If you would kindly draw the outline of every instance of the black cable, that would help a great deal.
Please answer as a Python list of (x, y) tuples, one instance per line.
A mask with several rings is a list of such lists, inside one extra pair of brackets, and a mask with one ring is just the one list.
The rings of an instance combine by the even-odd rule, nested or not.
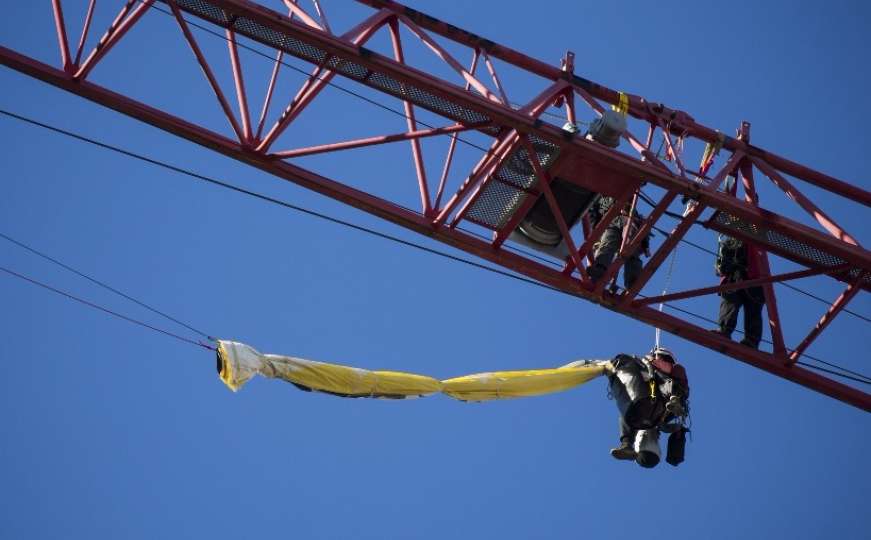
[(837, 372), (836, 371), (823, 368), (802, 362), (798, 361), (796, 364), (812, 369), (834, 375), (842, 377), (846, 379), (865, 384), (871, 385), (871, 380), (864, 380)]
[(72, 267), (9, 236), (0, 231), (0, 237), (69, 271), (92, 282), (97, 285), (141, 306), (148, 310), (182, 326), (202, 336), (211, 341), (215, 341), (213, 337), (197, 329), (192, 326), (165, 313), (112, 287), (105, 283), (79, 271)]
[[(801, 289), (795, 286), (785, 282), (778, 282), (778, 284), (816, 300), (826, 305), (831, 305), (830, 302), (807, 291)], [(716, 252), (685, 239), (681, 239), (680, 242), (687, 244), (716, 257)], [(844, 308), (842, 311), (866, 322), (871, 323), (871, 318), (848, 309)], [(682, 215), (666, 211), (665, 214), (674, 219), (679, 221), (683, 219)], [(668, 239), (671, 233), (657, 227), (653, 226), (652, 229), (662, 234)], [(657, 206), (645, 194), (641, 194), (641, 198), (652, 207)], [(704, 225), (703, 223), (696, 221), (696, 224)]]
[(652, 200), (653, 199), (641, 190), (639, 190), (638, 194), (641, 199), (653, 208), (656, 207), (656, 203)]
[[(331, 82), (326, 84), (335, 88), (402, 117), (408, 119), (407, 115), (360, 94)], [(539, 283), (539, 282), (508, 273), (460, 258), (455, 258), (457, 261), (476, 266), (513, 278), (543, 286), (550, 289), (562, 292), (561, 290)], [(229, 41), (227, 37), (223, 35), (197, 23), (189, 21), (185, 19), (186, 23), (203, 31), (226, 41)], [(267, 54), (254, 48), (241, 43), (237, 43), (238, 46), (274, 62), (274, 58)], [(827, 301), (791, 285), (783, 283), (784, 286), (806, 295), (828, 305)], [(307, 71), (282, 61), (281, 64), (308, 77), (311, 76)], [(476, 144), (469, 142), (458, 136), (457, 140), (482, 151), (489, 152), (489, 150)], [(529, 253), (524, 250), (515, 250), (533, 257), (549, 264), (554, 264), (553, 261), (549, 261), (539, 256)], [(843, 311), (871, 323), (871, 319), (846, 309)], [(642, 199), (654, 208), (656, 204), (642, 192), (639, 192)], [(666, 210), (664, 214), (678, 220), (682, 220), (683, 216)], [(167, 15), (175, 17), (172, 13), (163, 9), (153, 5), (153, 8)], [(435, 128), (435, 126), (431, 125), (417, 119), (418, 123), (429, 128)], [(425, 248), (416, 244), (408, 243), (412, 247), (416, 247), (420, 249), (429, 250), (429, 248)], [(562, 118), (558, 115), (545, 111), (546, 115)], [(668, 237), (670, 234), (655, 227), (654, 228)], [(454, 258), (453, 256), (444, 254), (434, 250), (431, 252)], [(351, 224), (347, 224), (355, 229), (358, 226)], [(699, 177), (708, 178), (703, 175), (694, 175)], [(696, 220), (695, 224), (703, 224)], [(814, 358), (809, 355), (804, 354), (809, 358)], [(831, 365), (821, 360), (815, 359), (816, 360)], [(470, 233), (476, 236), (482, 237), (474, 233)], [(688, 314), (696, 316), (697, 315), (687, 312)], [(688, 241), (682, 240), (681, 241), (689, 243)], [(382, 233), (372, 233), (378, 235)], [(463, 231), (468, 233), (471, 231)], [(399, 240), (402, 243), (406, 242)], [(837, 366), (840, 369), (844, 369)]]
[[(341, 225), (410, 247), (520, 281), (526, 283), (574, 297), (580, 296), (531, 279), (494, 268), (460, 257), (361, 226), (264, 195), (166, 163), (98, 141), (0, 109), (0, 113), (19, 120), (109, 150), (191, 177), (286, 208)], [(666, 307), (712, 323), (716, 321), (665, 303)], [(846, 369), (818, 359), (805, 353), (801, 356), (847, 371)]]
[[(865, 379), (863, 382), (867, 384), (871, 384), (871, 377), (865, 375), (823, 360), (806, 353), (803, 353), (801, 356), (853, 375)], [(713, 325), (719, 325), (718, 321), (697, 314), (670, 304), (664, 304), (665, 307), (688, 315), (707, 322)], [(773, 341), (763, 338), (761, 341), (766, 344), (773, 345)], [(734, 330), (739, 334), (744, 335), (743, 331), (738, 329)], [(639, 297), (645, 298), (645, 295), (638, 294)]]
[[(831, 305), (830, 302), (822, 298), (788, 283), (782, 281), (775, 284), (788, 288), (818, 301), (826, 305)], [(681, 242), (707, 253), (716, 256), (716, 252), (686, 239), (682, 239)], [(842, 311), (863, 321), (871, 323), (871, 318), (864, 315), (845, 308)], [(667, 237), (671, 234), (654, 226), (653, 228)]]
[[(535, 259), (542, 263), (547, 264), (555, 268), (562, 268), (562, 264), (555, 261), (521, 248), (506, 244), (502, 244), (503, 248), (525, 256), (531, 258)], [(489, 243), (492, 239), (469, 229), (457, 225), (456, 229), (478, 238)]]
[(174, 338), (178, 340), (214, 351), (215, 348), (207, 344), (199, 342), (153, 326), (143, 322), (126, 316), (93, 303), (51, 286), (4, 267), (0, 267), (0, 271), (3, 271), (13, 276), (31, 283), (68, 298), (126, 321), (146, 328)]
[[(534, 253), (533, 252), (503, 243), (503, 248), (526, 256), (532, 258), (556, 268), (562, 268), (562, 265), (552, 260)], [(492, 239), (472, 230), (458, 225), (454, 228), (489, 243), (493, 240)], [(393, 203), (398, 207), (410, 212), (417, 212), (414, 210), (401, 204)]]
[(209, 177), (196, 173), (190, 170), (165, 163), (133, 152), (52, 126), (0, 109), (0, 113), (8, 116), (76, 139), (160, 167), (215, 185), (318, 218), (408, 246), (498, 274), (532, 284), (543, 286), (550, 289), (559, 290), (534, 280), (494, 268), (409, 241), (324, 214), (255, 192)]
[[(644, 191), (638, 190), (639, 198), (653, 208), (654, 208), (658, 205), (650, 197), (643, 192)], [(684, 216), (680, 214), (666, 210), (662, 213), (676, 220), (681, 221), (684, 219)], [(703, 222), (694, 219), (693, 224), (705, 226)]]
[[(809, 292), (805, 291), (787, 283), (783, 282), (779, 282), (779, 284), (809, 297), (813, 299), (817, 300), (822, 303), (830, 306), (831, 302), (828, 301)], [(871, 318), (865, 316), (847, 309), (843, 307), (842, 311), (853, 316), (865, 321), (871, 323)]]
[[(544, 115), (559, 119), (565, 122), (568, 122), (568, 119), (566, 115), (562, 115), (552, 112), (546, 110), (541, 113)], [(523, 107), (523, 105), (518, 103), (509, 101), (509, 105), (513, 108), (517, 109)], [(589, 122), (585, 122), (577, 119), (575, 121), (576, 124), (585, 125), (589, 125)]]

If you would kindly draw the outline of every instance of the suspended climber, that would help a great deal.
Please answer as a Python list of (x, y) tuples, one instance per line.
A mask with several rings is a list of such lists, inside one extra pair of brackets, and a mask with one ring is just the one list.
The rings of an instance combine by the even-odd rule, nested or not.
[(676, 467), (683, 459), (688, 409), (689, 385), (685, 369), (676, 360), (673, 353), (666, 348), (657, 346), (643, 357), (619, 354), (607, 365), (609, 392), (613, 397), (620, 413), (619, 421), (620, 445), (611, 450), (611, 455), (617, 460), (635, 460), (641, 467), (654, 468), (660, 461), (659, 432), (669, 432), (666, 461)]

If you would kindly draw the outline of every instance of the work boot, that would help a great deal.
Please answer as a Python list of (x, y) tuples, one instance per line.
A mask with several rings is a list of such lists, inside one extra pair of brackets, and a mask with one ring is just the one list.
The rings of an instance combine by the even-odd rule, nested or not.
[(633, 447), (628, 440), (622, 439), (619, 446), (610, 450), (611, 456), (618, 460), (635, 460), (637, 455)]
[(608, 267), (599, 263), (596, 263), (586, 269), (591, 280), (594, 284), (603, 276)]
[(656, 453), (648, 451), (643, 451), (638, 453), (635, 460), (641, 467), (648, 468), (652, 468), (656, 467), (660, 460), (660, 457)]
[(753, 341), (747, 338), (745, 338), (740, 341), (740, 344), (750, 347), (754, 349), (758, 349), (759, 345), (759, 341)]

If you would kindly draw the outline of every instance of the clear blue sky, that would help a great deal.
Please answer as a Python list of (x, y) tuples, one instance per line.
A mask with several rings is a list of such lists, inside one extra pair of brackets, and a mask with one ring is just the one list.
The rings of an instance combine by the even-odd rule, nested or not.
[[(0, 538), (490, 538), (811, 538), (867, 539), (869, 414), (666, 334), (664, 341), (686, 365), (693, 388), (693, 435), (684, 465), (647, 470), (611, 459), (607, 450), (616, 442), (617, 414), (601, 379), (566, 394), (491, 404), (464, 404), (439, 396), (405, 402), (347, 400), (301, 392), (282, 382), (258, 379), (234, 395), (217, 380), (212, 354), (96, 312), (13, 278), (0, 275), (0, 335), (3, 345), (0, 405), (5, 420), (0, 441)], [(247, 342), (261, 350), (366, 367), (406, 370), (443, 378), (479, 371), (555, 366), (579, 358), (606, 358), (618, 352), (643, 353), (653, 345), (653, 329), (585, 303), (258, 202), (1, 116), (0, 230), (218, 336)], [(870, 9), (862, 2), (825, 2), (642, 3), (491, 2), (410, 2), (410, 6), (555, 64), (567, 48), (576, 52), (579, 75), (688, 111), (701, 122), (731, 134), (742, 119), (753, 123), (753, 143), (868, 189)], [(94, 137), (267, 194), (429, 245), (426, 240), (7, 69), (0, 69), (0, 107)], [(190, 115), (225, 134), (229, 131), (176, 27), (162, 14), (152, 12), (94, 74), (95, 81), (167, 110)], [(331, 90), (326, 101), (287, 135), (287, 147), (403, 130), (402, 119)], [(402, 194), (413, 204), (413, 170), (405, 145), (301, 162), (377, 193)], [(58, 57), (49, 2), (16, 2), (0, 21), (0, 44), (57, 65)], [(0, 239), (0, 264), (164, 327), (166, 323)], [(815, 356), (868, 373), (868, 324), (843, 316), (811, 351)], [(794, 344), (825, 306), (781, 288), (781, 306)], [(871, 243), (866, 209), (806, 190), (864, 244)], [(675, 279), (683, 288), (713, 283), (711, 257), (681, 248)], [(334, 28), (343, 31), (367, 11), (349, 2), (323, 0)], [(542, 83), (505, 75), (514, 100), (530, 99)], [(242, 61), (259, 72), (248, 84), (259, 97), (270, 65), (246, 53)], [(227, 82), (225, 44), (199, 34)], [(63, 2), (75, 37), (87, 2)], [(685, 306), (713, 318), (718, 299), (705, 298)], [(764, 205), (799, 216), (785, 200), (763, 191)], [(838, 291), (824, 280), (802, 285), (829, 299)], [(99, 4), (94, 42), (113, 14)], [(850, 308), (871, 316), (871, 301), (865, 293)], [(699, 230), (692, 238), (713, 248), (715, 236)], [(447, 141), (430, 142), (441, 156)], [(288, 90), (299, 76), (284, 74)]]

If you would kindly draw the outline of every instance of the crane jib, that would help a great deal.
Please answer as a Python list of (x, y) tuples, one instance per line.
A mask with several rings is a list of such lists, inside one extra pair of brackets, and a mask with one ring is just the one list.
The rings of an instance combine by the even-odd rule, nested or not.
[[(244, 0), (151, 0), (122, 15), (81, 67), (68, 48), (63, 50), (60, 70), (0, 45), (0, 63), (260, 169), (450, 245), (545, 284), (636, 319), (871, 412), (871, 395), (799, 366), (776, 338), (774, 353), (752, 350), (678, 317), (656, 311), (635, 297), (704, 209), (714, 210), (704, 224), (714, 230), (756, 243), (768, 253), (788, 259), (808, 269), (866, 291), (871, 287), (871, 253), (855, 243), (837, 224), (781, 176), (789, 175), (865, 206), (871, 206), (871, 193), (750, 145), (748, 124), (739, 138), (726, 137), (694, 121), (691, 116), (636, 96), (617, 92), (387, 0), (360, 0), (380, 10), (343, 37)], [(273, 130), (279, 134), (336, 74), (404, 102), (410, 128), (407, 133), (347, 142), (336, 150), (404, 139), (411, 141), (419, 165), (417, 138), (470, 129), (493, 139), (476, 166), (443, 205), (429, 196), (427, 180), (418, 166), (423, 207), (420, 212), (298, 166), (269, 151), (270, 136), (261, 137), (248, 118), (234, 40), (229, 40), (237, 93), (244, 118), (236, 122), (218, 85), (212, 87), (232, 123), (236, 137), (225, 135), (90, 82), (87, 75), (151, 6), (164, 5), (191, 15), (311, 64), (316, 70), (301, 91), (299, 103), (288, 108)], [(625, 103), (625, 114), (650, 122), (651, 129), (672, 135), (722, 142), (722, 149), (732, 154), (710, 179), (664, 166), (650, 150), (651, 134), (646, 142), (624, 135), (641, 156), (629, 155), (571, 129), (542, 121), (542, 114), (550, 105), (580, 97), (603, 117), (603, 104)], [(465, 88), (403, 63), (397, 40), (393, 59), (363, 45), (379, 27), (405, 24), (431, 48), (438, 48), (424, 30), (472, 47), (476, 58), (498, 58), (547, 80), (540, 95), (521, 108), (514, 108), (496, 93), (485, 90), (469, 71), (459, 68)], [(665, 192), (640, 227), (624, 239), (623, 251), (605, 273), (612, 277), (673, 202), (683, 197), (694, 204), (646, 265), (637, 284), (621, 296), (595, 286), (586, 274), (584, 261), (610, 221), (624, 205), (635, 204), (642, 183), (654, 184)], [(752, 180), (749, 169), (755, 166), (816, 219), (826, 233), (717, 189), (730, 175)], [(424, 108), (455, 123), (447, 128), (415, 129), (411, 106)], [(528, 245), (564, 264), (562, 270), (502, 247), (505, 242)], [(588, 223), (588, 213), (601, 196), (615, 200), (614, 209), (597, 225)], [(799, 348), (807, 345), (852, 297), (849, 293), (833, 306)], [(492, 240), (481, 239), (459, 228), (466, 221), (494, 231)], [(208, 76), (209, 67), (191, 37), (189, 42)], [(64, 28), (62, 18), (55, 12), (58, 29)], [(321, 147), (307, 151), (331, 151)]]

